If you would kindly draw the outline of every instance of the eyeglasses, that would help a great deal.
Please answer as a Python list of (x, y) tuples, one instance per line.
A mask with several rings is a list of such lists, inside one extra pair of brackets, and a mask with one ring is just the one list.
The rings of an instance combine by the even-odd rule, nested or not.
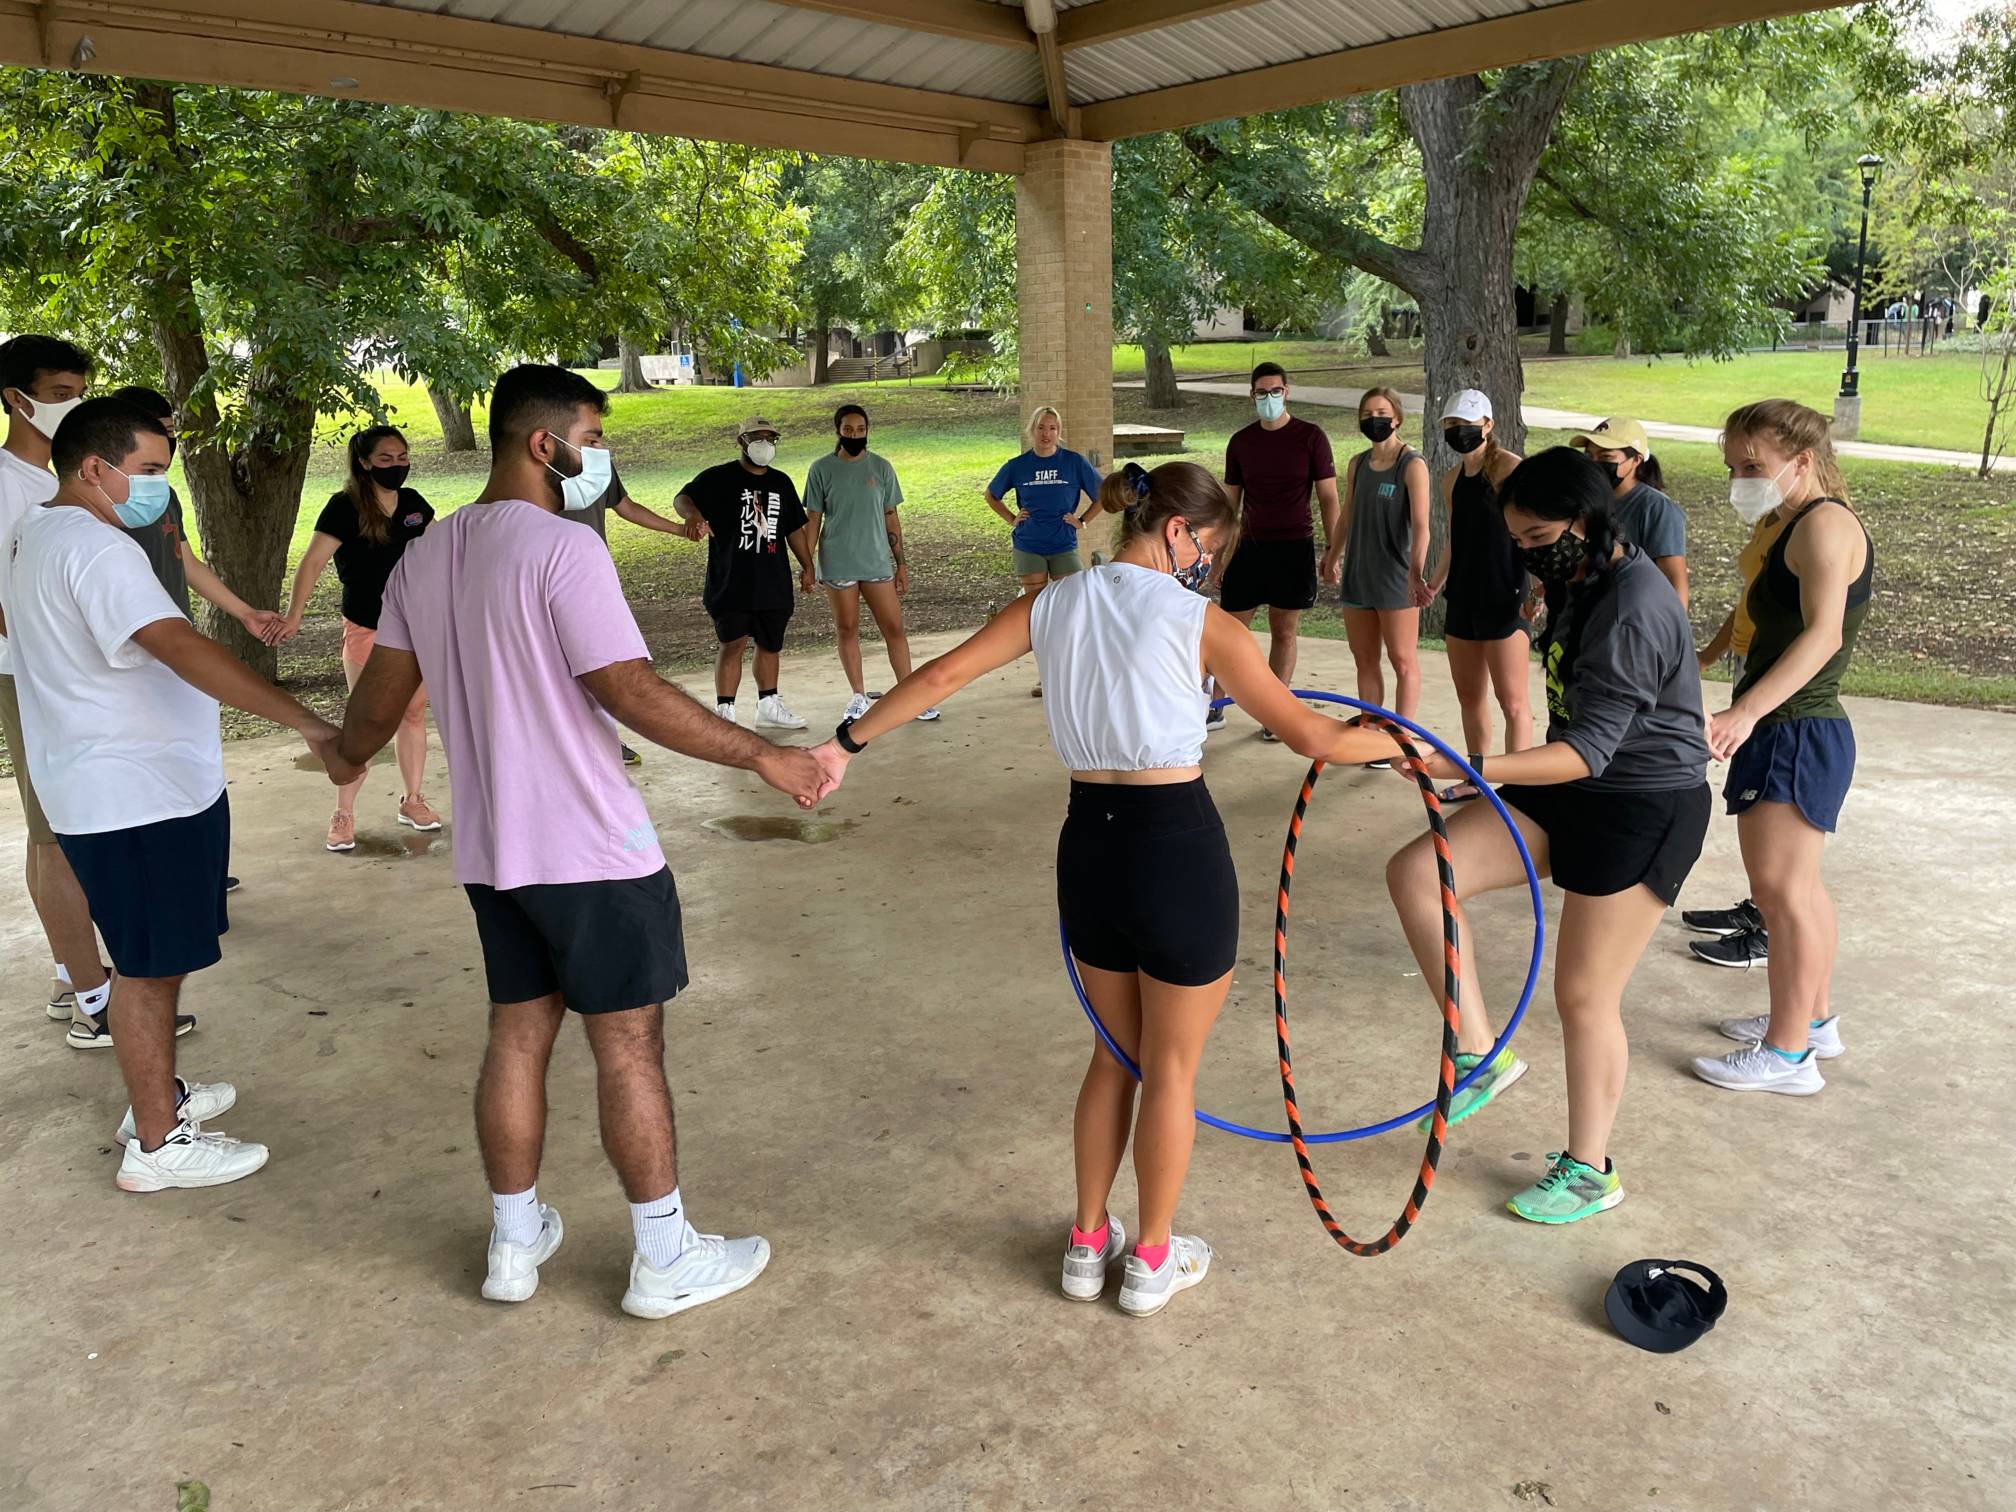
[(1286, 394), (1286, 385), (1269, 388), (1257, 388), (1253, 390), (1256, 397), (1272, 397)]

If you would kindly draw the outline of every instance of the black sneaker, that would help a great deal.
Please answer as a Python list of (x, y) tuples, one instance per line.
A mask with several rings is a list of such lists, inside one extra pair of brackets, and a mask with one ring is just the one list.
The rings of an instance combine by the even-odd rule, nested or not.
[[(66, 1037), (66, 1043), (70, 1048), (82, 1050), (113, 1049), (114, 1043), (106, 1014), (95, 1017), (79, 1014), (73, 1021)], [(195, 1016), (187, 1014), (177, 1014), (175, 1021), (175, 1037), (179, 1038), (191, 1032), (196, 1026)]]
[(641, 754), (624, 744), (621, 748), (622, 763), (627, 767), (641, 766)]
[(1765, 927), (1761, 914), (1752, 900), (1747, 898), (1733, 908), (1716, 910), (1684, 910), (1681, 919), (1686, 927), (1699, 933), (1718, 936), (1727, 936), (1751, 929), (1761, 930)]
[(1224, 707), (1209, 709), (1205, 723), (1205, 729), (1207, 734), (1216, 732), (1225, 729), (1227, 723)]
[(1716, 966), (1745, 969), (1768, 962), (1768, 933), (1763, 927), (1744, 929), (1715, 940), (1690, 942), (1689, 949), (1696, 958)]

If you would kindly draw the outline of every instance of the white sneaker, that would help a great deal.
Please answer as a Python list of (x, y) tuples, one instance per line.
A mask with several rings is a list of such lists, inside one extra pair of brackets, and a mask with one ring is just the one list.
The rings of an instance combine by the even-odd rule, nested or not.
[(1152, 1270), (1138, 1256), (1130, 1254), (1125, 1262), (1124, 1277), (1118, 1300), (1122, 1310), (1139, 1317), (1151, 1316), (1163, 1309), (1175, 1294), (1198, 1284), (1206, 1277), (1212, 1256), (1211, 1248), (1200, 1237), (1175, 1235), (1160, 1267)]
[(531, 1245), (499, 1240), (493, 1229), (487, 1252), (487, 1274), (480, 1293), (487, 1300), (509, 1303), (524, 1302), (536, 1292), (538, 1285), (538, 1268), (556, 1252), (564, 1238), (564, 1226), (557, 1209), (541, 1202), (537, 1208), (541, 1228), (537, 1238)]
[(731, 703), (717, 703), (715, 709), (716, 715), (732, 724), (739, 724), (735, 705)]
[(1107, 1218), (1108, 1236), (1103, 1251), (1095, 1251), (1088, 1245), (1067, 1245), (1062, 1268), (1062, 1291), (1067, 1298), (1080, 1301), (1097, 1301), (1102, 1297), (1110, 1269), (1121, 1261), (1127, 1251), (1127, 1238), (1123, 1225), (1109, 1214)]
[(621, 1302), (622, 1311), (637, 1317), (657, 1320), (729, 1295), (751, 1284), (766, 1267), (771, 1253), (767, 1240), (759, 1236), (729, 1240), (719, 1235), (694, 1235), (673, 1265), (661, 1271), (651, 1266), (640, 1252), (634, 1252), (627, 1290)]
[(843, 721), (851, 721), (861, 718), (871, 709), (873, 702), (865, 693), (856, 693), (850, 699), (843, 715)]
[[(1838, 1014), (1809, 1028), (1809, 1045), (1817, 1059), (1831, 1059), (1840, 1056), (1845, 1048), (1841, 1041)], [(1718, 1030), (1725, 1038), (1746, 1043), (1765, 1039), (1770, 1023), (1770, 1016), (1766, 1014), (1753, 1017), (1725, 1019), (1719, 1023)]]
[(1796, 1061), (1790, 1061), (1760, 1040), (1722, 1057), (1695, 1057), (1691, 1066), (1699, 1078), (1724, 1089), (1741, 1092), (1764, 1091), (1799, 1096), (1815, 1095), (1826, 1086), (1818, 1070), (1818, 1056), (1811, 1048)]
[(779, 693), (759, 700), (756, 723), (761, 726), (791, 729), (805, 729), (808, 722), (787, 708)]
[[(236, 1097), (235, 1087), (227, 1082), (207, 1084), (187, 1082), (178, 1076), (174, 1079), (179, 1093), (175, 1112), (183, 1121), (198, 1124), (222, 1115), (234, 1106)], [(133, 1111), (130, 1104), (115, 1134), (115, 1143), (123, 1147), (137, 1135)]]
[(138, 1139), (128, 1141), (115, 1182), (122, 1191), (141, 1193), (173, 1188), (201, 1188), (227, 1184), (251, 1175), (266, 1164), (270, 1153), (264, 1145), (240, 1141), (183, 1120), (155, 1152), (144, 1152)]
[(941, 719), (941, 711), (935, 707), (929, 707), (914, 717), (917, 722), (932, 722)]

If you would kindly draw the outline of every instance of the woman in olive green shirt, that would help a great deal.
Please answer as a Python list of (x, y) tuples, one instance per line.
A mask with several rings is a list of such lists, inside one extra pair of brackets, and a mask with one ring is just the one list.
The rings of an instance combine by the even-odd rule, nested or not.
[[(865, 714), (873, 699), (866, 691), (859, 635), (863, 599), (882, 634), (896, 681), (909, 677), (912, 666), (900, 601), (908, 586), (898, 508), (903, 498), (895, 470), (884, 457), (867, 449), (868, 419), (863, 407), (845, 403), (835, 411), (836, 445), (832, 453), (815, 461), (808, 473), (803, 501), (810, 523), (811, 543), (820, 583), (826, 588), (834, 614), (840, 658), (853, 694), (844, 717), (853, 720)], [(918, 715), (919, 720), (936, 720), (940, 715), (934, 707)]]

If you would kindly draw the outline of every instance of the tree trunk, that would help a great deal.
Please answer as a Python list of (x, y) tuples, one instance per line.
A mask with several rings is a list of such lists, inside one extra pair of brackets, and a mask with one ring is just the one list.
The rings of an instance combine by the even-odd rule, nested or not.
[(1391, 356), (1390, 350), (1384, 336), (1382, 314), (1367, 319), (1364, 332), (1368, 355), (1383, 358)]
[(1142, 341), (1146, 373), (1147, 406), (1152, 410), (1172, 410), (1182, 407), (1182, 400), (1173, 366), (1171, 350), (1166, 342), (1154, 337), (1144, 337)]
[(442, 430), (445, 449), (449, 452), (474, 452), (477, 448), (469, 403), (454, 396), (442, 384), (430, 379), (426, 387)]
[(1632, 345), (1629, 335), (1620, 330), (1616, 336), (1613, 346), (1613, 358), (1618, 359), (1629, 358), (1632, 354)]
[(619, 378), (615, 392), (629, 394), (655, 392), (655, 387), (646, 379), (642, 365), (642, 351), (629, 338), (618, 336)]
[(1564, 291), (1555, 294), (1550, 313), (1548, 352), (1549, 356), (1563, 356), (1567, 354), (1568, 321), (1571, 305), (1570, 295)]
[(830, 317), (823, 311), (817, 314), (812, 333), (813, 344), (810, 381), (813, 386), (820, 386), (828, 383), (831, 338)]

